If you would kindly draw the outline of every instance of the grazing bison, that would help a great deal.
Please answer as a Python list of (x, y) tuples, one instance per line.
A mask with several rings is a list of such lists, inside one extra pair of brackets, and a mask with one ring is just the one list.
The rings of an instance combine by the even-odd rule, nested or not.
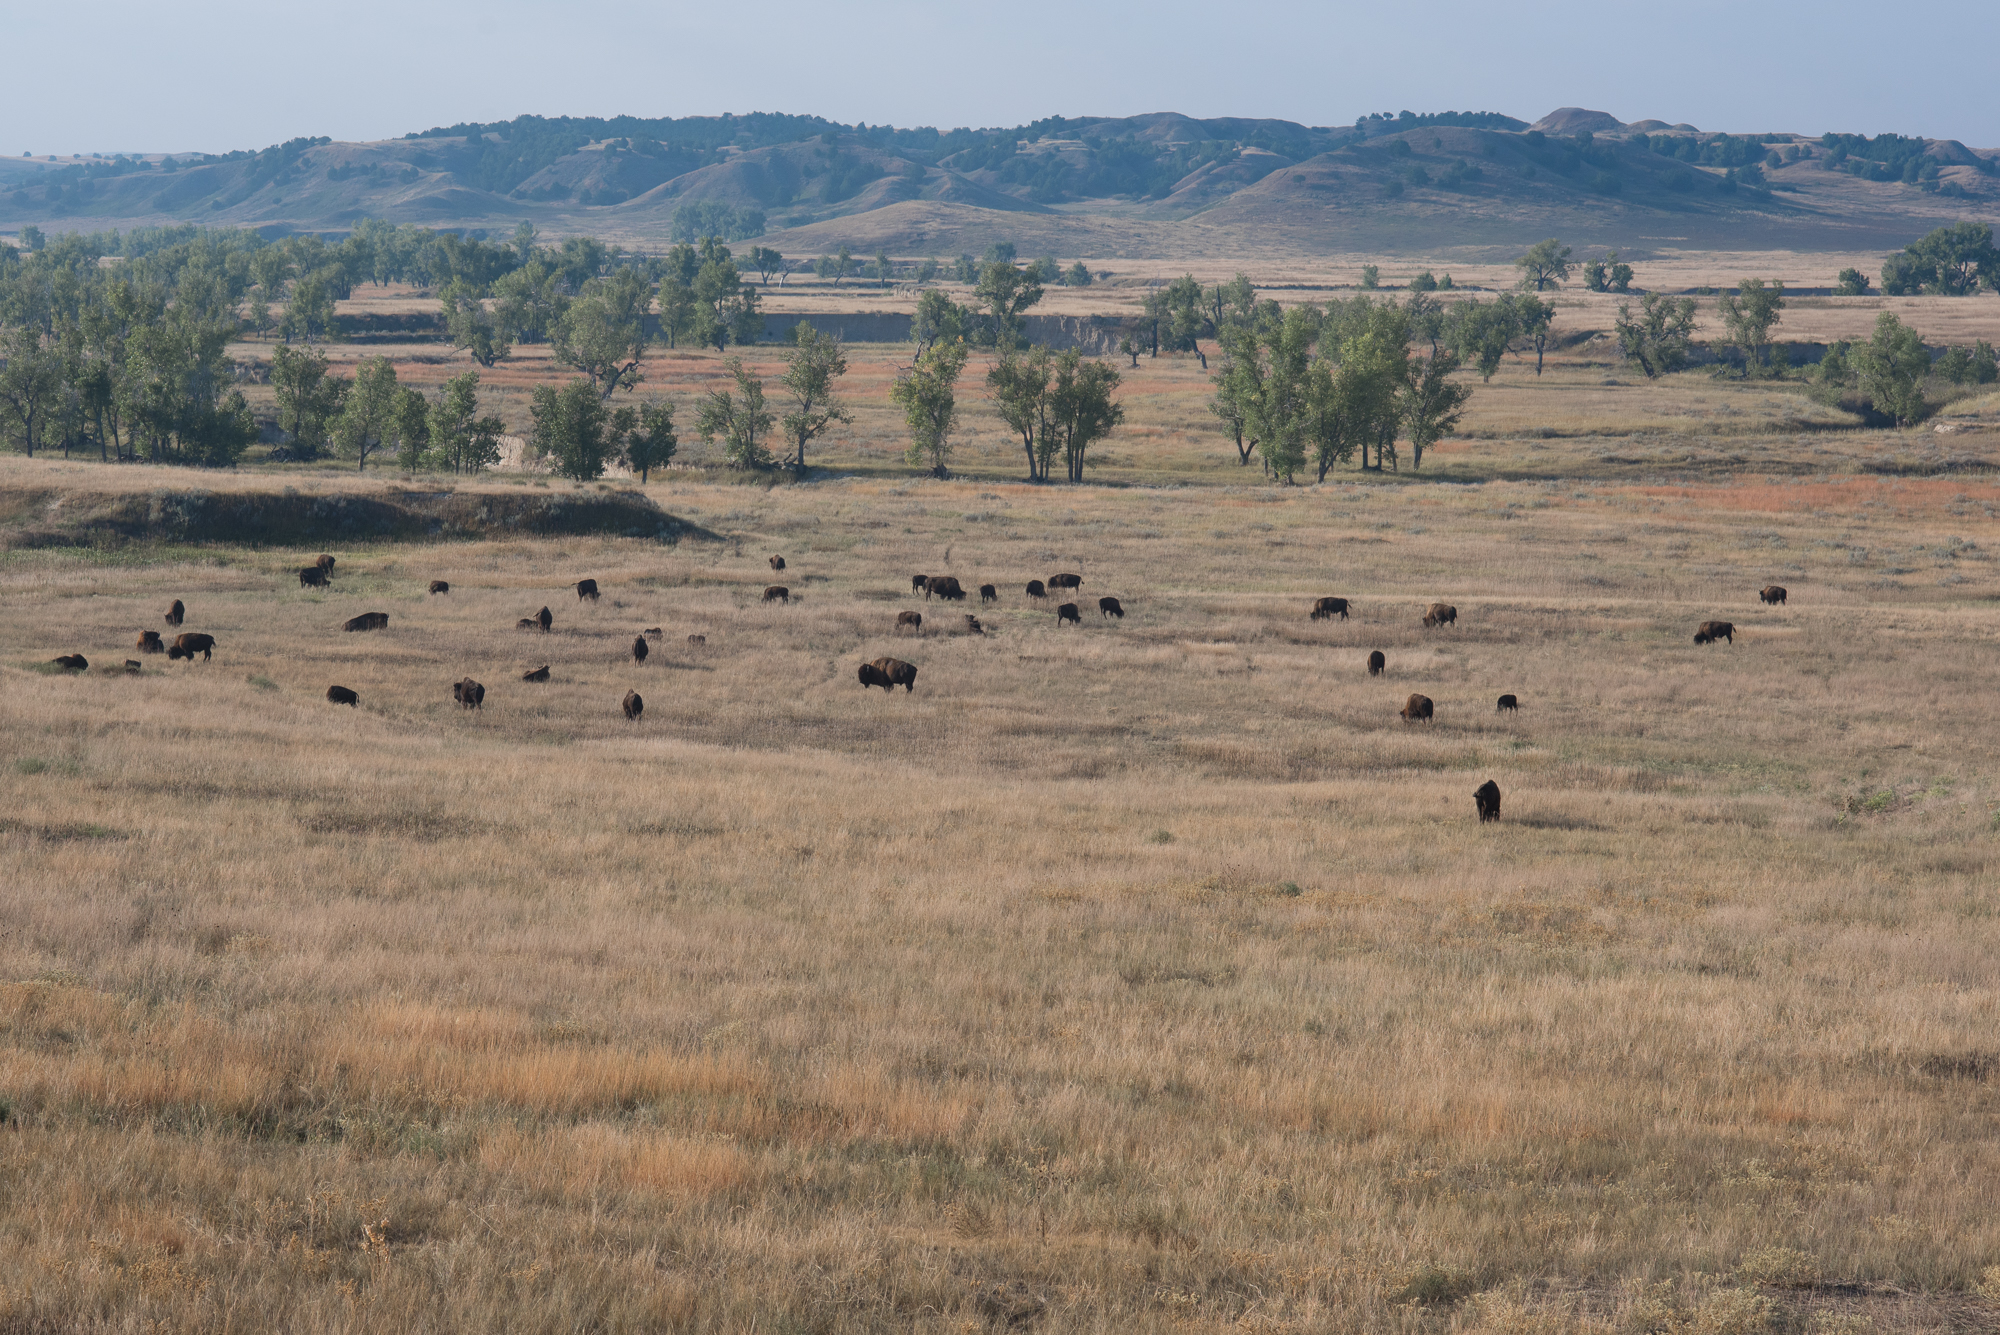
[(922, 574), (912, 574), (911, 579), (911, 586), (912, 592), (927, 592), (927, 587), (930, 577)]
[(704, 634), (690, 634), (687, 638), (687, 644), (692, 648), (703, 648), (706, 644), (706, 639)]
[(1080, 613), (1077, 605), (1073, 603), (1066, 603), (1057, 607), (1058, 626), (1066, 622), (1073, 623), (1080, 625)]
[(468, 677), (452, 684), (453, 699), (464, 709), (480, 709), (483, 705), (485, 690), (483, 685)]
[(642, 635), (634, 638), (631, 652), (635, 663), (643, 663), (649, 655), (650, 649), (645, 637)]
[(625, 717), (630, 721), (638, 721), (644, 710), (644, 700), (636, 691), (628, 691), (623, 700), (622, 705)]
[(1370, 676), (1379, 676), (1383, 674), (1386, 664), (1385, 655), (1379, 650), (1370, 652), (1368, 660), (1368, 671)]
[(534, 619), (544, 633), (550, 632), (553, 619), (550, 609), (546, 605), (539, 610)]
[(650, 638), (660, 638), (663, 634), (663, 628), (657, 627), (646, 628), (642, 634)]
[(1455, 626), (1456, 610), (1454, 606), (1442, 603), (1432, 603), (1423, 618), (1421, 623), (1425, 628), (1448, 624)]
[(1343, 621), (1349, 619), (1348, 599), (1336, 597), (1322, 597), (1315, 602), (1310, 615), (1310, 620), (1328, 619), (1336, 616)]
[(327, 554), (321, 554), (316, 559), (315, 565), (330, 577), (336, 564), (335, 558)]
[(770, 568), (774, 571), (784, 571), (787, 567), (785, 559), (782, 555), (772, 555), (769, 559)]
[(1719, 639), (1727, 639), (1733, 646), (1733, 623), (1712, 620), (1701, 623), (1694, 637), (1694, 642), (1698, 645), (1710, 644)]
[(1518, 712), (1519, 704), (1516, 696), (1510, 693), (1501, 695), (1498, 699), (1495, 712), (1508, 711)]
[(766, 588), (763, 593), (763, 602), (778, 601), (789, 603), (789, 589), (785, 586), (778, 586), (774, 585)]
[(196, 653), (200, 653), (204, 661), (209, 661), (216, 642), (211, 634), (197, 632), (187, 632), (179, 635), (169, 650), (169, 659), (184, 659), (191, 662)]
[(997, 588), (991, 584), (982, 584), (978, 589), (982, 605), (993, 602), (997, 602)]
[(358, 707), (358, 695), (354, 690), (340, 685), (331, 685), (327, 688), (326, 695), (327, 701), (334, 704)]
[(884, 657), (860, 666), (859, 679), (865, 689), (871, 686), (879, 686), (891, 694), (895, 685), (903, 685), (908, 693), (912, 693), (918, 670), (916, 666), (892, 657)]
[(389, 618), (387, 613), (379, 612), (363, 613), (348, 620), (344, 625), (343, 629), (348, 632), (357, 632), (383, 629), (387, 627)]
[(886, 673), (871, 662), (864, 662), (858, 666), (858, 678), (865, 691), (868, 687), (879, 686), (887, 692), (892, 688)]
[(169, 608), (165, 616), (166, 624), (177, 627), (183, 624), (185, 609), (181, 600), (176, 599)]
[(521, 678), (524, 682), (545, 683), (550, 680), (550, 668), (547, 664), (539, 668), (524, 673)]
[(518, 620), (516, 624), (517, 630), (535, 630), (540, 628), (539, 622), (534, 618), (530, 617)]
[(1060, 573), (1050, 577), (1046, 584), (1052, 589), (1076, 589), (1080, 587), (1083, 581), (1079, 575), (1068, 573)]
[(434, 580), (429, 582), (428, 593), (432, 595), (449, 594), (450, 590), (450, 585), (448, 581), (440, 580)]
[(1032, 599), (1046, 599), (1047, 593), (1043, 582), (1039, 580), (1030, 580), (1026, 586), (1026, 596)]
[(143, 653), (157, 653), (164, 652), (165, 647), (159, 633), (151, 630), (142, 631), (135, 647)]
[(324, 568), (315, 565), (299, 568), (298, 575), (300, 587), (327, 587), (329, 583), (329, 576)]
[(906, 627), (921, 636), (923, 618), (921, 613), (913, 610), (905, 610), (897, 614), (895, 629), (898, 633)]
[(124, 660), (124, 666), (126, 673), (135, 674), (142, 672), (142, 664), (136, 660)]
[(598, 601), (600, 594), (595, 579), (584, 579), (577, 582), (574, 587), (580, 602), (586, 598), (593, 602)]
[(1122, 620), (1124, 611), (1118, 597), (1106, 596), (1097, 600), (1101, 616), (1105, 618), (1116, 617)]
[(1486, 821), (1496, 821), (1500, 819), (1501, 792), (1493, 781), (1487, 780), (1473, 794), (1479, 817), (1482, 823)]
[(1420, 694), (1412, 694), (1401, 712), (1402, 716), (1406, 722), (1423, 721), (1433, 721), (1434, 702), (1428, 697)]
[(983, 627), (977, 617), (970, 614), (965, 614), (964, 619), (968, 633), (982, 635), (984, 632)]
[(1760, 591), (1759, 595), (1761, 602), (1768, 605), (1785, 604), (1787, 600), (1787, 591), (1783, 586), (1771, 585)]
[(954, 576), (937, 576), (928, 580), (926, 584), (926, 597), (934, 593), (941, 599), (949, 601), (965, 599), (966, 595), (959, 582)]
[(73, 671), (83, 671), (88, 669), (89, 665), (87, 658), (81, 654), (60, 655), (51, 661), (56, 665), (66, 670)]

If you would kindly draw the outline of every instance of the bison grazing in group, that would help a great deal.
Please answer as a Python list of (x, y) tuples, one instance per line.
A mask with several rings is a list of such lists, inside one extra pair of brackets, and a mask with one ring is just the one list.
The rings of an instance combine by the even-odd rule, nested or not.
[(198, 652), (205, 661), (209, 661), (216, 642), (213, 636), (206, 633), (188, 632), (177, 636), (175, 641), (168, 651), (170, 659), (184, 659), (191, 662)]
[(322, 554), (316, 558), (315, 565), (330, 577), (334, 569), (336, 561), (332, 555)]
[(1046, 584), (1052, 589), (1076, 589), (1080, 587), (1083, 581), (1079, 575), (1068, 573), (1060, 573), (1050, 577)]
[(545, 665), (537, 669), (529, 671), (523, 674), (521, 679), (525, 682), (545, 683), (550, 680), (550, 667)]
[(982, 584), (978, 590), (982, 604), (997, 602), (997, 588), (991, 584)]
[(158, 631), (142, 631), (135, 647), (144, 653), (157, 653), (164, 652), (165, 647)]
[(453, 698), (463, 709), (480, 709), (483, 705), (485, 690), (483, 685), (468, 677), (453, 684), (452, 689)]
[(770, 568), (774, 571), (784, 571), (787, 567), (785, 559), (782, 555), (772, 555), (769, 559)]
[(183, 624), (185, 613), (184, 605), (181, 600), (176, 599), (169, 608), (165, 616), (166, 624), (177, 627)]
[(1519, 704), (1516, 696), (1510, 693), (1501, 695), (1498, 699), (1495, 712), (1508, 711), (1518, 712)]
[(1315, 602), (1310, 615), (1311, 620), (1329, 619), (1336, 616), (1343, 621), (1349, 619), (1349, 605), (1347, 599), (1336, 597), (1322, 597)]
[(1118, 598), (1109, 596), (1099, 598), (1098, 604), (1101, 616), (1105, 618), (1116, 617), (1122, 620), (1124, 614), (1124, 610)]
[(1061, 604), (1057, 609), (1058, 625), (1068, 622), (1080, 625), (1080, 614), (1077, 604), (1071, 603)]
[(338, 685), (332, 685), (327, 688), (326, 695), (327, 701), (334, 704), (358, 707), (358, 694), (350, 688)]
[(1698, 645), (1710, 644), (1719, 639), (1727, 639), (1733, 646), (1733, 623), (1722, 621), (1704, 621), (1698, 628), (1693, 641)]
[(636, 691), (628, 691), (623, 700), (622, 705), (625, 717), (630, 721), (638, 721), (644, 710), (644, 700)]
[(1477, 811), (1481, 822), (1500, 820), (1501, 793), (1494, 781), (1488, 780), (1475, 790), (1474, 797)]
[(954, 576), (937, 576), (927, 580), (925, 590), (927, 598), (934, 594), (944, 601), (964, 600), (966, 595), (959, 582)]
[(434, 580), (429, 583), (428, 593), (432, 595), (443, 594), (450, 594), (450, 585), (448, 581), (440, 580)]
[(1378, 676), (1383, 674), (1386, 664), (1385, 655), (1379, 650), (1370, 652), (1368, 660), (1368, 671), (1370, 676)]
[(983, 627), (977, 617), (966, 613), (964, 617), (967, 633), (983, 635)]
[(1032, 599), (1046, 599), (1047, 593), (1044, 584), (1039, 580), (1030, 580), (1026, 586), (1026, 596)]
[(325, 568), (315, 565), (300, 568), (298, 572), (299, 583), (302, 588), (309, 587), (327, 587), (329, 583), (329, 578)]
[(582, 579), (574, 585), (579, 601), (586, 599), (595, 602), (601, 597), (595, 579)]
[(142, 670), (142, 664), (136, 660), (125, 660), (123, 665), (126, 672), (132, 674), (139, 674)]
[(1432, 603), (1422, 619), (1422, 625), (1427, 628), (1448, 624), (1455, 626), (1456, 610), (1454, 606), (1442, 603)]
[(690, 648), (703, 648), (706, 644), (706, 639), (704, 634), (690, 634), (687, 638), (687, 643)]
[(650, 649), (645, 637), (641, 635), (634, 639), (631, 651), (632, 657), (636, 663), (643, 663), (648, 657)]
[(789, 589), (785, 586), (774, 586), (766, 587), (763, 593), (763, 602), (778, 601), (789, 603)]
[(534, 619), (543, 633), (549, 632), (551, 628), (553, 619), (551, 611), (546, 605), (539, 610)]
[(895, 629), (898, 633), (906, 627), (921, 636), (923, 618), (921, 613), (913, 610), (905, 610), (897, 614)]
[(343, 629), (348, 632), (357, 632), (384, 629), (388, 626), (389, 617), (387, 613), (379, 612), (372, 612), (359, 615), (345, 622)]
[(1785, 604), (1787, 599), (1787, 591), (1783, 586), (1771, 585), (1760, 591), (1759, 596), (1761, 601), (1768, 605)]
[(922, 574), (912, 574), (911, 579), (911, 586), (912, 592), (926, 592), (930, 577)]
[(87, 658), (81, 654), (60, 655), (51, 661), (56, 665), (66, 670), (73, 671), (83, 671), (88, 669), (89, 665)]
[(1412, 694), (1400, 714), (1406, 722), (1423, 721), (1429, 722), (1433, 720), (1434, 704), (1429, 697), (1419, 694)]
[(879, 686), (891, 694), (895, 685), (903, 685), (908, 693), (912, 693), (918, 669), (913, 665), (892, 657), (884, 657), (859, 666), (858, 677), (862, 687)]

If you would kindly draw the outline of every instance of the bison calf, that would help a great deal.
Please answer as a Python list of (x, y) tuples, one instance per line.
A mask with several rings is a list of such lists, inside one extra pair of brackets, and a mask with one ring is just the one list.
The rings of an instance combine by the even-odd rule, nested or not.
[(326, 695), (327, 701), (334, 704), (358, 707), (358, 696), (356, 692), (349, 688), (337, 685), (332, 685), (327, 688)]
[(768, 586), (763, 593), (763, 602), (778, 601), (789, 603), (789, 589), (785, 586)]
[(1099, 599), (1098, 604), (1101, 616), (1105, 618), (1116, 617), (1122, 620), (1124, 614), (1124, 610), (1118, 598), (1107, 596)]
[(774, 571), (784, 571), (787, 567), (785, 558), (781, 555), (774, 555), (769, 558), (770, 568)]
[(1728, 640), (1733, 646), (1733, 624), (1725, 621), (1705, 621), (1699, 626), (1693, 640), (1698, 645), (1710, 644), (1719, 639)]
[(1433, 702), (1429, 697), (1419, 694), (1412, 694), (1400, 714), (1406, 722), (1423, 721), (1429, 722), (1433, 720), (1434, 707)]
[(1067, 603), (1057, 607), (1058, 626), (1066, 622), (1080, 625), (1080, 613), (1077, 605), (1073, 603)]
[(1513, 711), (1518, 712), (1519, 707), (1517, 697), (1513, 694), (1504, 694), (1497, 698), (1496, 712), (1507, 711)]
[(1787, 590), (1782, 586), (1772, 585), (1760, 591), (1759, 595), (1761, 602), (1768, 605), (1785, 604), (1787, 599)]
[(1448, 624), (1455, 626), (1456, 610), (1454, 606), (1442, 603), (1433, 603), (1422, 618), (1422, 625), (1427, 628)]
[(60, 655), (52, 660), (54, 664), (68, 671), (83, 671), (88, 669), (89, 665), (87, 658), (80, 654)]
[(450, 585), (448, 581), (440, 580), (434, 580), (429, 583), (428, 593), (432, 595), (449, 594), (450, 590)]
[(550, 681), (550, 668), (547, 664), (537, 669), (529, 671), (523, 674), (521, 679), (525, 682), (544, 683)]
[(635, 662), (642, 663), (647, 659), (650, 649), (645, 637), (642, 635), (635, 638), (632, 645), (631, 654)]
[(915, 633), (921, 635), (923, 618), (921, 613), (913, 610), (905, 610), (897, 614), (895, 629), (898, 633), (906, 627)]
[(1367, 665), (1370, 676), (1381, 676), (1385, 670), (1386, 662), (1384, 654), (1379, 650), (1370, 652)]
[(204, 661), (209, 661), (216, 642), (213, 636), (206, 633), (188, 632), (178, 636), (169, 651), (169, 659), (184, 659), (191, 662), (196, 653), (200, 653)]
[(143, 653), (157, 653), (164, 652), (165, 647), (159, 633), (154, 631), (142, 631), (135, 647)]
[(911, 586), (912, 592), (925, 592), (930, 577), (922, 574), (912, 574), (911, 579)]
[(165, 615), (166, 624), (177, 627), (183, 624), (185, 613), (184, 605), (181, 600), (175, 599)]
[(1310, 614), (1310, 619), (1315, 621), (1335, 617), (1344, 620), (1349, 619), (1348, 599), (1335, 597), (1322, 597), (1316, 601)]
[(595, 603), (599, 599), (600, 595), (595, 579), (582, 579), (574, 585), (579, 601), (588, 599)]
[(1480, 821), (1496, 821), (1500, 818), (1501, 792), (1493, 781), (1487, 780), (1473, 794)]
[(388, 614), (381, 612), (371, 612), (362, 614), (348, 620), (343, 627), (346, 632), (358, 632), (385, 629), (389, 620)]
[(916, 666), (892, 657), (883, 657), (860, 666), (858, 677), (865, 690), (871, 686), (880, 686), (887, 692), (892, 692), (894, 686), (903, 685), (908, 693), (912, 693), (917, 673)]
[(623, 700), (622, 704), (624, 715), (630, 721), (638, 721), (644, 710), (644, 700), (636, 691), (628, 691)]
[(329, 583), (329, 578), (325, 569), (315, 565), (300, 568), (298, 572), (299, 583), (302, 588), (309, 587), (326, 587)]
[(1026, 596), (1032, 599), (1045, 599), (1047, 595), (1046, 588), (1041, 580), (1030, 580), (1026, 586)]
[(993, 602), (997, 602), (997, 588), (991, 584), (982, 584), (978, 590), (982, 605)]

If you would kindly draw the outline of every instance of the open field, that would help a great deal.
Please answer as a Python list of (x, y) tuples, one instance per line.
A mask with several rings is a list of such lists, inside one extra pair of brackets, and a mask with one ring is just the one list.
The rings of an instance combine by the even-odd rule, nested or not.
[[(1901, 477), (1872, 470), (1937, 449), (1935, 434), (1819, 430), (1791, 389), (1689, 376), (1619, 387), (1580, 350), (1540, 380), (1511, 362), (1420, 475), (1277, 489), (1201, 424), (1198, 366), (1165, 357), (1131, 374), (1102, 487), (1027, 488), (993, 425), (975, 424), (959, 482), (901, 476), (884, 394), (896, 350), (860, 350), (851, 382), (861, 421), (826, 449), (827, 480), (766, 489), (673, 472), (644, 493), (698, 539), (588, 537), (285, 548), (121, 545), (0, 551), (0, 848), (0, 1330), (1373, 1331), (1964, 1331), (2000, 1329), (2000, 705), (1991, 688), (2000, 624), (1995, 475)], [(18, 526), (109, 490), (385, 496), (411, 484), (321, 468), (230, 474), (6, 460), (0, 487)], [(214, 661), (117, 667), (174, 597), (219, 644)], [(1061, 630), (1021, 586), (1062, 569), (1083, 574), (1084, 625)], [(999, 585), (999, 605), (948, 609), (909, 592), (913, 570)], [(920, 665), (914, 692), (862, 691), (854, 665), (890, 653)], [(694, 388), (716, 363), (655, 358), (655, 387)], [(294, 571), (323, 549), (340, 558), (330, 591), (301, 591)], [(1503, 820), (1481, 826), (1470, 793), (1489, 777), (1504, 791)], [(482, 711), (457, 710), (448, 686), (468, 673), (488, 686)], [(534, 478), (418, 484), (513, 497)], [(1352, 598), (1352, 621), (1308, 622), (1320, 594)], [(1706, 618), (1734, 621), (1734, 643), (1690, 644)], [(1430, 726), (1396, 717), (1412, 691), (1437, 701)], [(1417, 624), (1432, 599), (1457, 605), (1455, 628)], [(360, 611), (388, 612), (386, 632), (341, 633)], [(921, 638), (891, 633), (903, 609), (925, 613)], [(512, 629), (547, 603), (552, 634)]]

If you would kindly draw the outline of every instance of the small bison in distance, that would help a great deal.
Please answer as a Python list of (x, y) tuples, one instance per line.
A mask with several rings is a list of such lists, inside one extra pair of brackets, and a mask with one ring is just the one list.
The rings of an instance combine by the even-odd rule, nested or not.
[(1429, 697), (1419, 694), (1412, 694), (1400, 714), (1405, 722), (1424, 721), (1429, 722), (1433, 721), (1434, 705)]
[(336, 562), (333, 556), (326, 554), (321, 554), (316, 558), (315, 565), (331, 578)]
[(780, 601), (789, 604), (789, 589), (785, 586), (768, 586), (763, 593), (763, 602)]
[(586, 599), (596, 603), (600, 596), (596, 581), (592, 579), (582, 579), (574, 585), (579, 601)]
[(1050, 577), (1046, 584), (1052, 589), (1078, 589), (1083, 582), (1081, 576), (1071, 573), (1060, 573)]
[(992, 584), (982, 584), (978, 590), (982, 605), (989, 603), (997, 602), (997, 588)]
[(895, 631), (900, 632), (906, 627), (915, 633), (921, 635), (923, 618), (921, 613), (913, 610), (906, 610), (898, 613), (896, 620)]
[(946, 601), (963, 601), (967, 596), (956, 577), (947, 576), (931, 577), (926, 584), (926, 596), (933, 594)]
[(198, 652), (205, 661), (209, 661), (217, 640), (208, 633), (188, 632), (179, 635), (168, 651), (170, 660), (184, 659), (190, 662)]
[(1499, 696), (1496, 705), (1496, 712), (1509, 711), (1518, 712), (1519, 704), (1516, 696), (1510, 693)]
[(706, 644), (706, 638), (704, 634), (691, 634), (687, 636), (687, 643), (690, 648), (704, 648)]
[(1039, 600), (1046, 599), (1047, 595), (1046, 588), (1041, 580), (1030, 580), (1026, 586), (1026, 597)]
[(648, 657), (650, 649), (645, 637), (642, 635), (634, 638), (631, 651), (632, 657), (636, 663), (643, 663)]
[(327, 587), (329, 583), (329, 578), (325, 569), (316, 565), (299, 568), (298, 574), (299, 583), (302, 588), (311, 587)]
[(1694, 643), (1698, 645), (1711, 644), (1719, 639), (1728, 640), (1733, 646), (1733, 623), (1712, 620), (1701, 623), (1694, 637)]
[(1077, 604), (1071, 603), (1061, 604), (1057, 609), (1058, 625), (1069, 623), (1081, 624), (1079, 610)]
[(450, 590), (450, 585), (448, 581), (440, 580), (434, 580), (429, 583), (428, 593), (432, 595), (449, 594)]
[(1500, 820), (1501, 793), (1494, 781), (1487, 780), (1473, 794), (1480, 822)]
[(784, 571), (787, 567), (785, 558), (781, 555), (773, 555), (769, 559), (769, 566), (774, 571), (780, 572)]
[(644, 709), (644, 700), (636, 691), (628, 691), (623, 700), (622, 705), (624, 716), (630, 721), (637, 722), (640, 718)]
[(358, 707), (358, 696), (356, 692), (349, 688), (337, 685), (331, 685), (327, 688), (326, 697), (327, 701), (334, 704)]
[(1315, 602), (1309, 618), (1314, 621), (1336, 617), (1344, 621), (1350, 618), (1348, 599), (1336, 597), (1322, 597)]
[(464, 709), (482, 709), (485, 690), (483, 685), (468, 677), (452, 684), (453, 699)]
[(165, 646), (159, 633), (151, 630), (141, 632), (135, 647), (143, 653), (159, 653), (164, 652)]
[(166, 624), (177, 627), (183, 624), (185, 613), (184, 605), (181, 600), (176, 599), (172, 604), (165, 615)]
[(79, 653), (55, 657), (51, 662), (63, 669), (69, 671), (84, 671), (88, 669), (89, 665), (87, 658)]
[(858, 678), (864, 690), (872, 686), (880, 686), (887, 693), (892, 693), (895, 685), (903, 685), (908, 693), (913, 693), (914, 683), (918, 670), (916, 666), (892, 657), (885, 657), (859, 665)]
[(525, 682), (544, 683), (550, 681), (550, 668), (547, 664), (541, 667), (524, 673), (520, 679)]
[(371, 612), (362, 614), (348, 620), (344, 625), (343, 629), (348, 632), (358, 632), (384, 629), (388, 626), (389, 617), (387, 613), (379, 612)]
[(1422, 619), (1422, 625), (1427, 628), (1449, 624), (1455, 626), (1456, 610), (1454, 606), (1442, 603), (1432, 603)]
[(1786, 604), (1787, 598), (1787, 591), (1783, 586), (1771, 585), (1760, 591), (1759, 596), (1761, 602), (1768, 605)]
[(1385, 655), (1379, 650), (1370, 652), (1368, 660), (1368, 671), (1370, 676), (1379, 676), (1383, 674), (1386, 664)]
[(1116, 617), (1122, 620), (1124, 614), (1124, 610), (1118, 598), (1110, 596), (1100, 597), (1098, 604), (1101, 616), (1105, 618)]

